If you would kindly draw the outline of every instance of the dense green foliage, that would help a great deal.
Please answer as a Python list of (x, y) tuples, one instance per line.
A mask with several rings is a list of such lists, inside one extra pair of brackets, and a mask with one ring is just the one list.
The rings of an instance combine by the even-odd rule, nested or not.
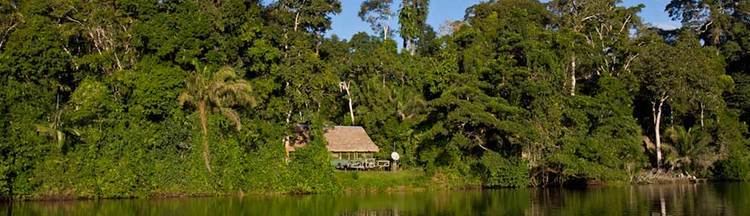
[[(666, 10), (686, 26), (678, 30), (661, 30), (643, 23), (637, 14), (642, 7), (622, 7), (619, 0), (589, 0), (573, 1), (497, 0), (468, 7), (464, 20), (452, 22), (438, 33), (425, 23), (429, 0), (402, 0), (398, 14), (390, 10), (393, 1), (370, 0), (363, 2), (359, 17), (371, 24), (377, 35), (359, 33), (349, 39), (324, 36), (331, 27), (331, 17), (342, 10), (338, 0), (223, 1), (79, 0), (3, 0), (0, 7), (0, 195), (14, 197), (73, 196), (117, 197), (245, 192), (311, 192), (338, 191), (342, 186), (329, 163), (322, 132), (330, 125), (362, 125), (381, 148), (381, 159), (393, 150), (402, 153), (402, 166), (446, 178), (481, 179), (486, 187), (557, 185), (572, 181), (631, 181), (640, 173), (650, 169), (708, 177), (742, 180), (750, 179), (750, 142), (746, 124), (750, 119), (750, 5), (744, 1), (723, 6), (718, 3), (673, 0)], [(285, 158), (284, 143), (298, 124), (312, 125), (310, 146)], [(388, 19), (398, 18), (404, 50), (390, 36)]]

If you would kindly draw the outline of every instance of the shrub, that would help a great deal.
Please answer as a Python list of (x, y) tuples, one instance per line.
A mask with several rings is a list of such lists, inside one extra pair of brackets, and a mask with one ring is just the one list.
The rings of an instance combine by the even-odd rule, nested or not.
[(529, 170), (526, 162), (515, 158), (508, 159), (497, 153), (491, 152), (489, 153), (485, 153), (482, 157), (479, 166), (479, 170), (482, 176), (484, 186), (489, 187), (523, 187), (529, 185)]
[(291, 184), (293, 193), (315, 193), (336, 191), (339, 188), (335, 181), (333, 166), (330, 163), (329, 153), (325, 146), (326, 146), (321, 127), (315, 127), (311, 142), (306, 147), (296, 150), (290, 163), (290, 169), (293, 181)]
[(736, 154), (732, 154), (728, 159), (722, 160), (717, 163), (713, 172), (715, 177), (719, 179), (728, 180), (750, 180), (750, 158), (745, 155)]

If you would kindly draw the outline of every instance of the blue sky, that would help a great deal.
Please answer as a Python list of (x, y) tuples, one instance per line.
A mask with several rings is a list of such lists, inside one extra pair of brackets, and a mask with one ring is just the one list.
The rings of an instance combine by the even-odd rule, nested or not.
[[(361, 20), (357, 15), (362, 0), (342, 0), (342, 12), (333, 18), (333, 23), (332, 30), (328, 32), (329, 35), (334, 34), (344, 38), (349, 38), (354, 34), (362, 31), (371, 32), (369, 25)], [(430, 5), (430, 10), (428, 16), (428, 22), (437, 32), (443, 23), (449, 20), (458, 20), (463, 19), (466, 8), (481, 1), (479, 0), (431, 0)], [(624, 0), (623, 5), (630, 6), (639, 4), (643, 4), (647, 7), (642, 10), (641, 15), (646, 22), (658, 27), (670, 29), (676, 28), (680, 26), (679, 22), (672, 21), (668, 16), (664, 9), (669, 0)], [(397, 28), (397, 22), (395, 18), (391, 27)], [(398, 6), (399, 0), (394, 0), (394, 8)]]

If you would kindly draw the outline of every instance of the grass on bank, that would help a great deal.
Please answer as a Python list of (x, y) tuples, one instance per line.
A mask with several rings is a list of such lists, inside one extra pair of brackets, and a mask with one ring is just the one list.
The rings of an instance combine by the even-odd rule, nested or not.
[(334, 175), (337, 181), (345, 192), (383, 192), (406, 191), (441, 190), (471, 187), (479, 185), (478, 180), (458, 176), (450, 172), (438, 171), (431, 173), (416, 169), (414, 170), (403, 170), (394, 172), (386, 171), (336, 171)]

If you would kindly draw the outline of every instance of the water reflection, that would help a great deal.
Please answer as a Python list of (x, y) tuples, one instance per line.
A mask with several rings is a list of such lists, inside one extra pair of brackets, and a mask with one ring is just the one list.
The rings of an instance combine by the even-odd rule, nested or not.
[(394, 215), (542, 215), (746, 215), (750, 210), (750, 183), (728, 183), (721, 184), (675, 185), (611, 187), (582, 190), (556, 189), (534, 189), (436, 192), (373, 194), (290, 196), (254, 196), (223, 198), (197, 198), (150, 200), (119, 200), (52, 202), (21, 202), (0, 205), (0, 210), (11, 215)]

